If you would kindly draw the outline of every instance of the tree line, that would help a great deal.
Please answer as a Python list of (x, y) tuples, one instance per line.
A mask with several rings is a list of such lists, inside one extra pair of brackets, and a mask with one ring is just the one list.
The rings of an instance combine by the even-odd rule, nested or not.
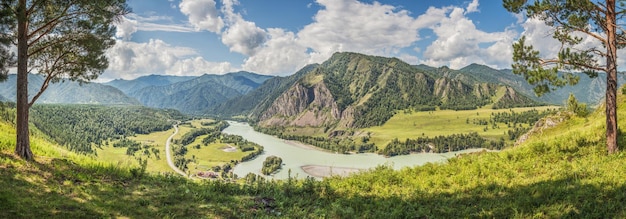
[[(197, 137), (204, 135), (213, 136), (219, 136), (222, 131), (230, 125), (225, 121), (217, 121), (213, 122), (203, 122), (201, 126), (214, 126), (210, 127), (194, 129), (184, 134), (181, 138), (174, 141), (176, 143), (186, 145), (190, 144), (195, 141)], [(203, 141), (204, 144), (207, 145), (211, 143), (210, 141)]]
[(501, 138), (497, 141), (488, 140), (482, 137), (475, 132), (467, 134), (455, 134), (447, 136), (425, 137), (420, 137), (413, 139), (407, 139), (403, 142), (399, 141), (397, 138), (393, 139), (385, 148), (379, 151), (380, 154), (387, 156), (406, 155), (412, 153), (442, 153), (463, 150), (473, 148), (485, 148), (498, 150), (504, 148), (505, 142), (503, 138)]

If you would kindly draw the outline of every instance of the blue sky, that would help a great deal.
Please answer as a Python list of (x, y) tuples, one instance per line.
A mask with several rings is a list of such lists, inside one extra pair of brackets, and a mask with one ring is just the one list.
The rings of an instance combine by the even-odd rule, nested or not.
[(117, 24), (117, 44), (107, 52), (111, 64), (99, 80), (105, 81), (117, 78), (131, 79), (148, 74), (173, 75), (185, 75), (220, 74), (243, 70), (261, 74), (285, 76), (292, 74), (307, 64), (323, 62), (335, 52), (346, 51), (390, 57), (397, 57), (411, 64), (424, 64), (437, 67), (445, 65), (457, 69), (475, 62), (497, 68), (509, 68), (511, 61), (511, 44), (523, 34), (531, 41), (546, 46), (542, 52), (552, 53), (550, 41), (545, 40), (551, 30), (543, 22), (532, 20), (507, 12), (498, 0), (378, 0), (171, 0), (127, 0), (134, 13), (126, 15), (121, 23)]

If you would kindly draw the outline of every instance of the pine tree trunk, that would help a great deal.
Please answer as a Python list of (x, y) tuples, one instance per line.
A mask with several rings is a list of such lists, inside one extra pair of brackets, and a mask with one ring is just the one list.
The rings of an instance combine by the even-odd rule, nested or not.
[(16, 146), (15, 153), (24, 159), (29, 160), (33, 160), (33, 155), (30, 148), (29, 129), (28, 125), (29, 111), (28, 88), (28, 56), (27, 27), (28, 23), (26, 13), (26, 0), (19, 0), (17, 14), (18, 12), (18, 56), (17, 79), (17, 92), (16, 90), (17, 97), (16, 102), (17, 114), (16, 123), (17, 121), (16, 136)]
[(607, 79), (606, 102), (606, 126), (607, 148), (608, 153), (614, 153), (618, 151), (617, 139), (618, 135), (617, 118), (617, 105), (616, 101), (617, 87), (617, 71), (616, 62), (617, 55), (616, 26), (616, 21), (615, 0), (608, 0), (607, 2), (607, 46)]

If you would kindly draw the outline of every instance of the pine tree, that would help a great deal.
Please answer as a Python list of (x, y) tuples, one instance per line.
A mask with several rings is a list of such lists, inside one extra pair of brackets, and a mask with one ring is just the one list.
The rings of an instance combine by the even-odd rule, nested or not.
[[(600, 1), (582, 0), (503, 0), (503, 5), (508, 11), (516, 13), (525, 12), (527, 17), (543, 20), (545, 24), (554, 27), (553, 37), (561, 43), (560, 50), (557, 57), (545, 58), (540, 56), (540, 52), (534, 49), (532, 45), (527, 45), (525, 37), (521, 37), (513, 46), (513, 72), (524, 76), (529, 83), (535, 86), (534, 91), (538, 96), (563, 86), (577, 84), (579, 77), (567, 72), (576, 71), (582, 72), (591, 77), (597, 77), (599, 72), (606, 72), (607, 76), (606, 100), (606, 122), (607, 152), (612, 153), (618, 152), (617, 137), (617, 106), (616, 102), (617, 86), (617, 49), (623, 48), (626, 44), (626, 35), (622, 27), (623, 23), (618, 23), (616, 18), (622, 18), (626, 12), (623, 0), (617, 6), (615, 0)], [(583, 34), (600, 43), (603, 47), (597, 48), (581, 48), (576, 46), (583, 42), (583, 38), (579, 34)]]

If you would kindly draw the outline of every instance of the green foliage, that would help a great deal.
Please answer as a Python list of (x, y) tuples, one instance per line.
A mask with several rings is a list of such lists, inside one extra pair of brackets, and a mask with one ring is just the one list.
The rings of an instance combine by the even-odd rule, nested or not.
[(543, 67), (543, 62), (538, 51), (534, 50), (533, 45), (525, 45), (525, 36), (522, 36), (517, 43), (513, 44), (514, 51), (513, 62), (514, 60), (513, 69), (513, 73), (523, 75), (529, 84), (534, 85), (534, 92), (539, 96), (554, 90), (559, 87), (562, 87), (566, 85), (575, 85), (580, 78), (570, 73), (563, 73), (559, 72), (559, 66), (555, 66), (547, 69)]
[(579, 103), (574, 94), (570, 94), (569, 98), (568, 98), (566, 106), (567, 110), (574, 113), (578, 116), (580, 117), (584, 117), (588, 115), (589, 114), (589, 110), (587, 109), (587, 105), (583, 103)]
[(0, 52), (0, 82), (5, 81), (8, 77), (8, 72), (10, 67), (15, 65), (16, 59), (15, 54), (11, 52), (11, 48), (10, 48), (12, 40), (13, 40), (9, 34), (5, 34), (11, 29), (11, 25), (15, 23), (14, 18), (12, 14), (11, 8), (3, 6), (0, 7), (0, 34)]
[[(215, 125), (215, 127), (210, 128), (206, 128), (194, 129), (189, 132), (185, 133), (178, 141), (180, 144), (187, 145), (195, 141), (197, 137), (204, 135), (208, 135), (208, 136), (204, 138), (203, 143), (208, 144), (212, 142), (212, 137), (213, 139), (217, 138), (220, 134), (222, 130), (228, 127), (228, 123), (225, 121), (221, 121), (216, 123), (212, 123), (209, 125)], [(204, 123), (203, 126), (205, 125)]]
[[(261, 146), (255, 143), (246, 140), (242, 137), (237, 135), (222, 134), (221, 142), (224, 143), (230, 143), (234, 144), (239, 147), (239, 148), (242, 152), (253, 151), (257, 148), (261, 149), (262, 152), (262, 148)], [(258, 153), (252, 153), (255, 154), (254, 157)], [(245, 161), (242, 158), (242, 162)], [(245, 160), (250, 159), (249, 157)]]
[(280, 157), (274, 156), (268, 156), (263, 163), (262, 169), (261, 170), (262, 174), (267, 175), (269, 175), (275, 172), (280, 169), (281, 169), (282, 164), (282, 160)]
[(117, 139), (130, 136), (137, 134), (145, 134), (156, 131), (162, 131), (170, 129), (175, 120), (182, 119), (186, 117), (175, 110), (159, 110), (136, 106), (110, 106), (88, 105), (34, 105), (31, 110), (32, 122), (36, 127), (49, 136), (56, 142), (67, 147), (73, 151), (83, 153), (93, 153), (93, 146), (102, 146), (105, 141), (111, 139)]
[[(26, 1), (24, 7), (31, 9), (27, 13), (18, 9), (18, 2), (12, 0), (3, 2), (2, 8), (14, 12), (7, 15), (11, 22), (2, 23), (1, 29), (16, 41), (27, 40), (28, 60), (28, 68), (37, 69), (38, 74), (46, 75), (46, 81), (55, 82), (68, 79), (74, 81), (89, 81), (98, 77), (108, 66), (108, 60), (104, 52), (115, 44), (115, 33), (114, 22), (130, 11), (125, 0), (81, 1)], [(17, 21), (22, 17), (28, 20), (25, 39), (18, 39)]]
[(15, 108), (15, 104), (10, 102), (1, 102), (0, 100), (0, 121), (4, 121), (10, 123), (15, 124), (16, 115)]

